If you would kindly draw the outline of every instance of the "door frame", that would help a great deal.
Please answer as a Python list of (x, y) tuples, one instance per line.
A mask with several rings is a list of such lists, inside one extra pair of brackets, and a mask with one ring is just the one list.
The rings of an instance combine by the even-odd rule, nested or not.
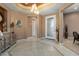
[(50, 16), (46, 16), (45, 19), (45, 38), (56, 39), (56, 36), (55, 38), (47, 36), (47, 19), (51, 17), (54, 17), (56, 21), (56, 15), (52, 15)]
[[(34, 17), (32, 20), (32, 32), (32, 36), (34, 36), (33, 34), (36, 34), (35, 35), (36, 38), (37, 36), (37, 30), (36, 19)], [(33, 27), (34, 27), (34, 28), (33, 29)], [(35, 31), (33, 31), (33, 30), (34, 30)], [(34, 33), (33, 32), (34, 32), (36, 32)]]

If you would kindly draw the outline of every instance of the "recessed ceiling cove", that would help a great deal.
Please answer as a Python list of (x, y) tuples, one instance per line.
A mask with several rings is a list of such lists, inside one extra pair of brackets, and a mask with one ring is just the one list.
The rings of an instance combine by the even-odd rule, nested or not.
[[(31, 7), (34, 3), (21, 3), (19, 4), (23, 5), (27, 7)], [(35, 3), (37, 6), (38, 7), (44, 3)]]
[(39, 11), (39, 14), (42, 15), (46, 15), (54, 13), (56, 13), (59, 9), (61, 7), (65, 4), (64, 3), (3, 3), (8, 9), (13, 10), (17, 12), (18, 12), (26, 14), (31, 15), (31, 11), (32, 7), (33, 4), (36, 4)]
[(33, 4), (37, 4), (36, 5), (39, 10), (40, 8), (43, 9), (41, 8), (46, 7), (44, 6), (48, 4), (40, 3), (19, 3), (15, 5), (19, 6), (18, 7), (26, 9), (31, 9)]

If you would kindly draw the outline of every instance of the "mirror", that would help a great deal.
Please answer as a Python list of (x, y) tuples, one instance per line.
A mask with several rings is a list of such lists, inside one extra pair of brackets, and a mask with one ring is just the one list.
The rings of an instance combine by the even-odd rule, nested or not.
[(17, 20), (16, 23), (16, 25), (19, 29), (22, 25), (21, 20)]

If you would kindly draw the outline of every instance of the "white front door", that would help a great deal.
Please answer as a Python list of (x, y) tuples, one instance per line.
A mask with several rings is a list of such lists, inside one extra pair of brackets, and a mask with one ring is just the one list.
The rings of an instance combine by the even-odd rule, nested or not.
[(36, 21), (33, 20), (32, 23), (32, 36), (36, 36)]
[(52, 39), (56, 39), (56, 15), (52, 16), (47, 16), (45, 19), (45, 37), (48, 38)]

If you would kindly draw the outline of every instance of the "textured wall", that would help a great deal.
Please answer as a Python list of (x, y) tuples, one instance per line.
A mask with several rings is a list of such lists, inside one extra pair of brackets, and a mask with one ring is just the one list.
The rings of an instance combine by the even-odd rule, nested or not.
[(64, 15), (64, 22), (68, 27), (68, 32), (69, 36), (73, 36), (73, 31), (75, 31), (79, 32), (79, 25), (78, 27), (79, 23), (79, 13), (72, 13)]
[[(27, 16), (19, 13), (17, 13), (12, 11), (10, 12), (11, 20), (10, 20), (10, 23), (13, 22), (15, 24), (15, 26), (14, 26), (14, 31), (16, 33), (17, 38), (19, 39), (19, 38), (21, 39), (21, 38), (26, 38), (28, 35), (27, 35), (27, 32), (30, 32), (28, 31), (29, 28), (27, 27), (30, 26), (30, 24), (28, 24), (28, 19)], [(22, 24), (21, 27), (18, 27), (16, 26), (16, 22), (17, 20), (20, 20)], [(27, 26), (27, 25), (29, 25)]]

